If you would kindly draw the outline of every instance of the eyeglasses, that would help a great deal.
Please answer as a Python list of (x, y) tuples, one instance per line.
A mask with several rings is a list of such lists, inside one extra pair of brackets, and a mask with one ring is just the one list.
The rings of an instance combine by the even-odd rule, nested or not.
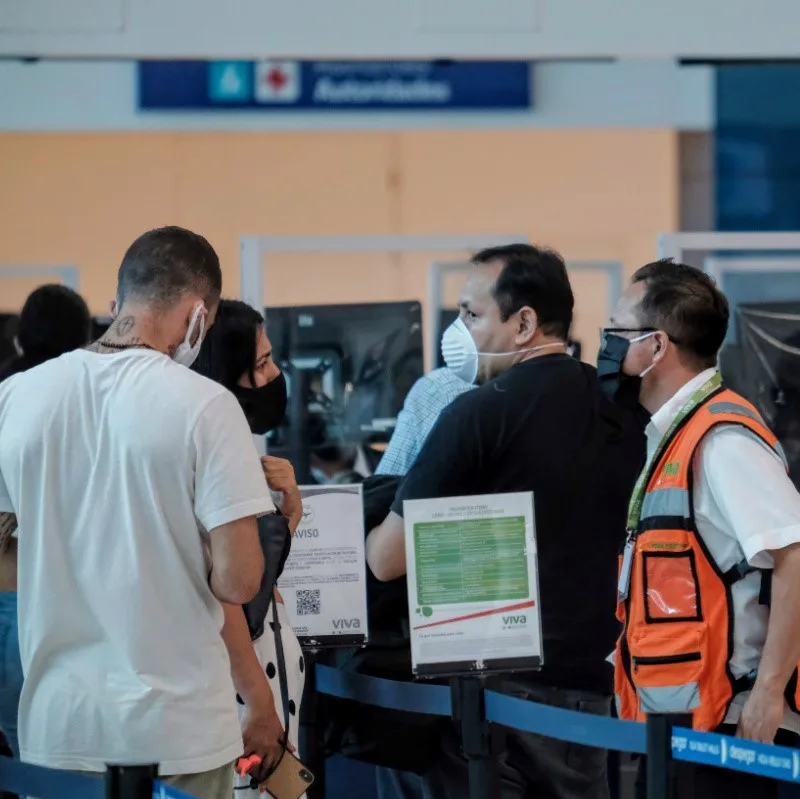
[(600, 332), (601, 336), (605, 333), (617, 334), (622, 333), (641, 333), (641, 334), (658, 332), (658, 328), (648, 327), (629, 328), (621, 327), (601, 327)]
[[(617, 327), (600, 327), (600, 340), (603, 341), (605, 335), (610, 334), (614, 335), (635, 333), (641, 336), (658, 332), (662, 332), (658, 328), (650, 327), (639, 327), (635, 328)], [(672, 343), (678, 345), (679, 343), (675, 338), (667, 334), (668, 340)]]

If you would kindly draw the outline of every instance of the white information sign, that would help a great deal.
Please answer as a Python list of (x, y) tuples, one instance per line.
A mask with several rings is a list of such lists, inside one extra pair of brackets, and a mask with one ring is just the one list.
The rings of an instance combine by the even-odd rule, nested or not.
[(543, 660), (533, 499), (532, 492), (406, 501), (404, 509), (412, 661), (415, 674), (423, 675), (540, 668)]
[(303, 503), (303, 517), (293, 537), (291, 552), (278, 583), (294, 630), (303, 644), (344, 646), (365, 643), (368, 633), (366, 585), (365, 542), (362, 489), (360, 485), (300, 487)]

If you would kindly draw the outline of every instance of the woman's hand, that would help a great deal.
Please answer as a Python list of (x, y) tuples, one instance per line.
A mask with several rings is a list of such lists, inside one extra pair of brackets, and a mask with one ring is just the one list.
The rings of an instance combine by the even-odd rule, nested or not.
[(268, 485), (272, 490), (283, 494), (283, 499), (280, 508), (281, 512), (288, 520), (290, 532), (294, 533), (302, 518), (303, 511), (302, 500), (297, 484), (293, 467), (288, 460), (270, 456), (266, 456), (261, 459), (262, 466)]

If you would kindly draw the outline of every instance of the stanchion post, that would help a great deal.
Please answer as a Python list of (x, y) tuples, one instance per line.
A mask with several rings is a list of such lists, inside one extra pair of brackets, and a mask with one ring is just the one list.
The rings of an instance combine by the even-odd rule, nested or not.
[(646, 783), (648, 799), (673, 799), (674, 791), (674, 773), (672, 765), (672, 732), (674, 727), (682, 726), (691, 727), (692, 723), (691, 715), (681, 714), (649, 714), (647, 718), (646, 735), (647, 756), (646, 767)]
[(153, 764), (132, 766), (120, 765), (108, 766), (106, 774), (106, 799), (153, 799), (153, 784), (158, 775), (158, 766)]
[(300, 711), (299, 737), (300, 757), (314, 775), (315, 781), (306, 792), (309, 799), (325, 799), (325, 757), (322, 745), (322, 732), (320, 728), (319, 697), (317, 690), (317, 677), (316, 662), (319, 652), (315, 650), (306, 650), (304, 654), (305, 660), (305, 683)]
[(458, 677), (451, 681), (454, 719), (460, 726), (463, 755), (468, 760), (469, 774), (469, 799), (485, 799), (499, 795), (499, 785), (498, 774), (492, 754), (491, 733), (485, 716), (484, 681), (479, 677)]

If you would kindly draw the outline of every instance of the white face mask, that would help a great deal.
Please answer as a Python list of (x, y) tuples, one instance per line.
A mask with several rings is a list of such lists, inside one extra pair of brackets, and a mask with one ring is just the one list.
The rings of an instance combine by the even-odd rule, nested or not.
[(511, 352), (493, 353), (482, 353), (478, 351), (471, 334), (463, 320), (459, 317), (444, 331), (441, 343), (442, 352), (446, 365), (459, 377), (466, 382), (471, 384), (475, 382), (478, 372), (479, 356), (497, 357), (508, 356), (550, 348), (566, 348), (566, 343), (558, 342), (537, 346)]
[[(191, 319), (185, 338), (177, 348), (173, 356), (174, 361), (186, 367), (191, 367), (195, 361), (200, 351), (203, 341), (205, 326), (205, 318), (202, 314), (204, 307), (201, 303), (196, 308)], [(198, 337), (193, 346), (191, 343), (195, 328), (199, 321), (200, 328)]]
[[(632, 339), (630, 339), (630, 343), (634, 343), (642, 341), (646, 339), (655, 335), (657, 331), (654, 331), (637, 337)], [(638, 375), (639, 379), (645, 377), (654, 367), (656, 364), (655, 362), (646, 368)]]

